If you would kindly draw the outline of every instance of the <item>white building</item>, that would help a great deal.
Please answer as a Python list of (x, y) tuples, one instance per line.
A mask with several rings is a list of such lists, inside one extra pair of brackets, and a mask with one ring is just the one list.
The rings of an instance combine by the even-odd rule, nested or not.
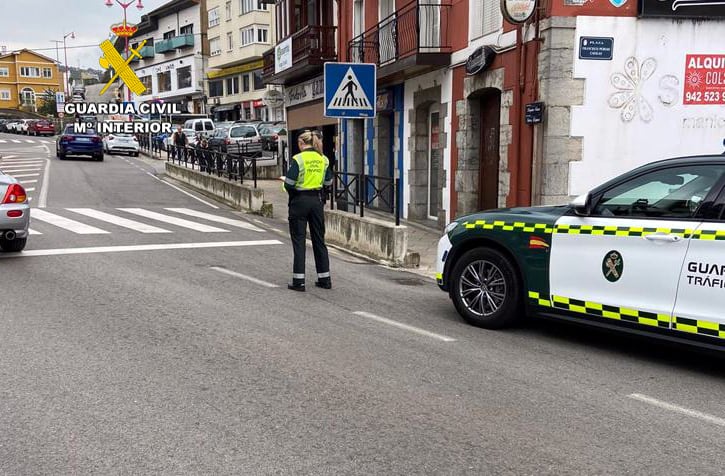
[[(206, 6), (206, 0), (172, 0), (143, 17), (134, 36), (129, 39), (130, 46), (137, 50), (145, 39), (145, 44), (139, 51), (143, 59), (135, 59), (132, 63), (134, 71), (147, 89), (141, 96), (132, 95), (133, 102), (137, 104), (153, 100), (162, 100), (168, 103), (178, 103), (182, 111), (196, 114), (207, 113), (204, 83), (204, 74), (208, 52)], [(118, 39), (115, 46), (122, 52), (123, 39)]]

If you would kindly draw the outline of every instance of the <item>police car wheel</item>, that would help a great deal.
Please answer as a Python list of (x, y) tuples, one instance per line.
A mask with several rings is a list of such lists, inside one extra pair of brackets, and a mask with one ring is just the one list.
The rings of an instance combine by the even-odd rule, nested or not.
[(451, 296), (457, 310), (468, 323), (480, 327), (491, 329), (497, 329), (512, 325), (521, 315), (520, 285), (516, 271), (509, 259), (495, 249), (485, 248), (477, 248), (467, 252), (458, 260), (451, 275), (452, 279)]

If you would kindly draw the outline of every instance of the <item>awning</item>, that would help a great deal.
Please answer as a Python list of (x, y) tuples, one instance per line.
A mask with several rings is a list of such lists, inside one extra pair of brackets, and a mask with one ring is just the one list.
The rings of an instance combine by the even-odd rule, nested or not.
[(229, 104), (225, 105), (222, 105), (214, 106), (213, 109), (214, 112), (229, 111), (230, 111), (234, 110), (237, 106), (237, 104)]

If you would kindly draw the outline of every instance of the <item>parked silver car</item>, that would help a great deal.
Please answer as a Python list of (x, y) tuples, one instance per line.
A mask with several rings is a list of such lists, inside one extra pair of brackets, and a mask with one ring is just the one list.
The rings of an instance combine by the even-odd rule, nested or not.
[(22, 251), (26, 245), (30, 220), (30, 211), (29, 200), (26, 192), (14, 177), (7, 175), (0, 170), (0, 197), (2, 197), (0, 204), (0, 250), (4, 252), (15, 252)]

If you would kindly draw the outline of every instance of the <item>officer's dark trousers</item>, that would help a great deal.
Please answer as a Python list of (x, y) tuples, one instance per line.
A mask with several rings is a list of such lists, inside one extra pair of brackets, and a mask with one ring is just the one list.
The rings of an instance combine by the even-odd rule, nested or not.
[(304, 191), (306, 192), (292, 192), (289, 203), (289, 225), (294, 254), (293, 275), (293, 284), (300, 285), (304, 283), (305, 277), (306, 227), (309, 222), (310, 233), (314, 254), (318, 280), (323, 282), (330, 280), (329, 256), (324, 240), (325, 231), (323, 205), (320, 196), (320, 192)]

